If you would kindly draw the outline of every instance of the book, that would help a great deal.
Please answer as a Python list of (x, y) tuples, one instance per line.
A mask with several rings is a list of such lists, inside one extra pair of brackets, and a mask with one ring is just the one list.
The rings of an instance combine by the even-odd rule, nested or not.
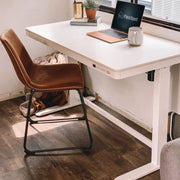
[(96, 26), (101, 22), (101, 18), (102, 17), (98, 16), (97, 17), (93, 19), (89, 19), (85, 17), (81, 19), (77, 19), (73, 18), (70, 20), (70, 24), (72, 25), (83, 26)]

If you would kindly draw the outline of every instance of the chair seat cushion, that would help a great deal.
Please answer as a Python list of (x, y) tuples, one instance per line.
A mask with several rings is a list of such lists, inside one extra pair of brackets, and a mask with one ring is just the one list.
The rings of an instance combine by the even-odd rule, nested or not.
[(53, 91), (64, 90), (77, 89), (81, 89), (84, 87), (84, 83), (80, 67), (76, 64), (65, 64), (47, 65), (43, 65), (33, 64), (29, 75), (31, 80), (29, 83), (31, 87), (28, 87), (35, 90), (46, 91)]

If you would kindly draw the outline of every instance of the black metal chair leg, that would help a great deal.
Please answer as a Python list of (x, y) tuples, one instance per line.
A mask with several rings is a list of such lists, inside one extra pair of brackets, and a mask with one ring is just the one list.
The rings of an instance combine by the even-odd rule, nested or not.
[(31, 119), (30, 118), (30, 111), (32, 103), (32, 99), (34, 92), (35, 91), (31, 90), (30, 94), (28, 107), (28, 111), (26, 119), (25, 131), (24, 140), (24, 150), (26, 154), (34, 154), (34, 153), (28, 150), (26, 146), (27, 142), (28, 127), (29, 123)]
[(88, 147), (85, 149), (91, 149), (93, 141), (92, 135), (90, 129), (90, 127), (88, 121), (86, 109), (84, 101), (83, 96), (81, 92), (82, 91), (78, 89), (77, 91), (78, 91), (80, 97), (82, 108), (83, 108), (84, 118), (86, 122), (88, 132), (89, 136), (90, 143)]
[[(30, 150), (27, 148), (27, 144), (28, 128), (29, 124), (35, 123), (39, 122), (37, 121), (38, 122), (32, 120), (31, 118), (30, 111), (32, 102), (32, 98), (35, 91), (31, 90), (29, 101), (28, 107), (28, 111), (26, 121), (25, 131), (24, 140), (24, 150), (26, 154), (31, 155), (35, 155), (36, 153), (45, 152), (56, 151), (69, 150), (73, 150), (77, 149), (86, 150), (91, 148), (92, 147), (92, 143), (93, 141), (89, 125), (87, 117), (87, 114), (85, 105), (84, 100), (82, 94), (80, 90), (77, 90), (80, 97), (81, 103), (83, 110), (83, 115), (84, 113), (83, 117), (80, 118), (80, 120), (85, 120), (86, 122), (89, 138), (89, 142), (90, 141), (88, 146), (86, 147), (80, 147), (82, 146), (74, 147), (59, 148), (49, 149), (32, 150)], [(50, 123), (50, 120), (49, 121)]]

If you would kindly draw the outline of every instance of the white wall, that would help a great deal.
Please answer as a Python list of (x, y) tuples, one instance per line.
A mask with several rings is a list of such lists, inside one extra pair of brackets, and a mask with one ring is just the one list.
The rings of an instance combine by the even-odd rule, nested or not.
[[(67, 19), (69, 11), (68, 6), (69, 8), (69, 1), (65, 0), (0, 0), (0, 33), (12, 27), (22, 41), (29, 53), (32, 58), (39, 57), (37, 56), (45, 55), (53, 50), (44, 45), (26, 36), (25, 31), (25, 27), (35, 25), (42, 24), (59, 21)], [(23, 92), (23, 87), (17, 78), (14, 71), (9, 58), (3, 47), (0, 42), (0, 60), (1, 64), (0, 69), (0, 101), (21, 95)]]

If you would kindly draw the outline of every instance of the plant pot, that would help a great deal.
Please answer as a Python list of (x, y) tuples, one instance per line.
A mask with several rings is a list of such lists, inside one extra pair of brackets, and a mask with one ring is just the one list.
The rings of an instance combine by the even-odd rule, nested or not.
[(94, 9), (85, 9), (87, 17), (87, 18), (92, 19), (94, 19), (96, 16), (96, 11), (98, 10)]

